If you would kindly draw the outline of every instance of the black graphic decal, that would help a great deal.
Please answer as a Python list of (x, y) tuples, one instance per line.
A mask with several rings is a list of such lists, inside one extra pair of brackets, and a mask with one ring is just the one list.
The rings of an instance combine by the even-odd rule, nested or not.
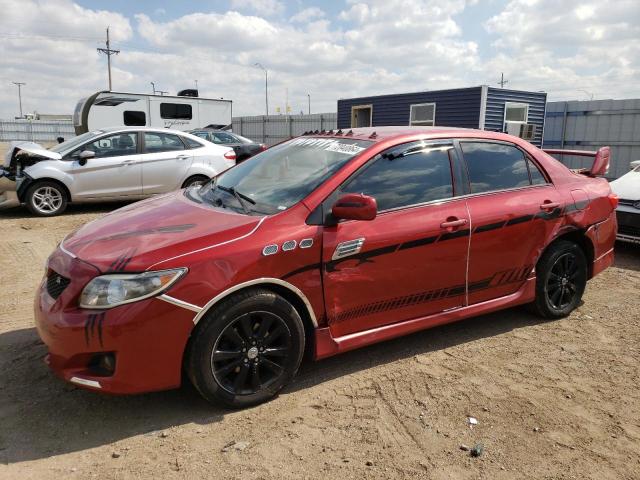
[(107, 312), (102, 312), (96, 313), (89, 314), (85, 323), (84, 330), (85, 339), (87, 347), (95, 337), (95, 333), (97, 329), (97, 335), (100, 346), (103, 347), (103, 322)]
[[(360, 306), (344, 311), (335, 316), (330, 323), (334, 324), (373, 314), (428, 302), (441, 299), (463, 295), (465, 292), (465, 285), (457, 285), (455, 286), (407, 295)], [(514, 283), (519, 283), (524, 282), (529, 275), (533, 268), (532, 264), (524, 267), (518, 268), (496, 273), (490, 278), (469, 284), (469, 292), (477, 291), (493, 287)]]

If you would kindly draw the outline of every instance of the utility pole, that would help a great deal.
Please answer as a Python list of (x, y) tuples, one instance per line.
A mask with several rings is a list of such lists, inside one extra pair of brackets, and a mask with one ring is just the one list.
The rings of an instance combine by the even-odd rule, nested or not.
[(309, 92), (307, 95), (308, 99), (308, 113), (310, 116), (311, 112), (311, 106), (310, 99), (310, 95)]
[(497, 83), (502, 87), (500, 88), (504, 88), (504, 85), (508, 83), (509, 81), (504, 79), (504, 73), (501, 73), (501, 80)]
[(195, 89), (198, 90), (198, 81), (196, 78), (195, 83)]
[(154, 95), (156, 94), (155, 84), (154, 82), (150, 82), (151, 86), (152, 86), (152, 90)]
[(21, 101), (21, 87), (27, 84), (24, 82), (11, 82), (14, 84), (18, 87), (19, 101), (20, 118), (23, 118), (22, 104)]
[(265, 74), (265, 108), (266, 114), (268, 117), (269, 112), (268, 103), (268, 72), (266, 68), (262, 65), (260, 63), (256, 63), (253, 65), (263, 70)]
[(108, 69), (109, 91), (113, 90), (112, 89), (111, 63), (111, 55), (118, 54), (120, 53), (120, 50), (110, 49), (109, 27), (107, 27), (106, 32), (106, 48), (97, 48), (97, 52), (107, 54), (108, 64)]

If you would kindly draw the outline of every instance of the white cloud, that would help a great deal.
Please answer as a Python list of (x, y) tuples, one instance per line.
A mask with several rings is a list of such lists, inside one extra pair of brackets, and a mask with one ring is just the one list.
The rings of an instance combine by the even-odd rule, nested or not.
[(283, 12), (285, 8), (283, 3), (277, 0), (231, 0), (231, 7), (237, 9), (250, 11), (260, 15), (271, 16), (279, 14)]
[(325, 17), (325, 12), (319, 8), (315, 7), (310, 7), (300, 11), (291, 17), (289, 21), (301, 23), (306, 23), (314, 19), (319, 19)]
[(114, 90), (150, 91), (149, 81), (155, 81), (157, 88), (173, 92), (191, 86), (197, 78), (202, 96), (231, 98), (234, 102), (234, 114), (263, 114), (264, 73), (253, 65), (259, 61), (269, 70), (270, 108), (283, 107), (287, 89), (293, 111), (306, 110), (306, 94), (311, 93), (313, 111), (335, 111), (337, 98), (477, 85), (485, 83), (494, 84), (503, 71), (514, 88), (549, 91), (552, 99), (585, 98), (584, 89), (600, 98), (640, 96), (640, 25), (637, 1), (620, 0), (609, 4), (583, 0), (511, 0), (484, 23), (492, 43), (481, 46), (466, 30), (462, 17), (467, 6), (477, 1), (395, 0), (349, 1), (335, 17), (316, 7), (303, 8), (286, 21), (278, 2), (245, 2), (234, 7), (241, 11), (194, 13), (174, 18), (149, 14), (137, 14), (132, 22), (119, 13), (82, 8), (68, 0), (0, 0), (0, 59), (0, 118), (16, 114), (17, 92), (11, 81), (25, 81), (24, 110), (70, 114), (78, 98), (106, 87), (106, 59), (94, 50), (103, 44), (104, 27), (110, 24), (113, 47), (123, 51), (113, 58)]

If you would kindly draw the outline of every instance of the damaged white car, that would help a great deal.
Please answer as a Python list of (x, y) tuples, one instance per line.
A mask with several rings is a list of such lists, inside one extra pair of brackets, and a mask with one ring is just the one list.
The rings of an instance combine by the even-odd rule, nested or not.
[(617, 239), (623, 241), (633, 243), (640, 244), (640, 163), (633, 167), (634, 162), (632, 162), (632, 170), (619, 178), (611, 182), (610, 185), (613, 192), (619, 196), (619, 202), (616, 211), (618, 226)]
[(120, 127), (88, 132), (47, 149), (33, 142), (13, 142), (6, 155), (4, 164), (0, 169), (0, 209), (25, 204), (32, 213), (41, 216), (52, 216), (62, 213), (69, 202), (80, 203), (87, 202), (135, 200), (206, 182), (212, 177), (234, 165), (236, 157), (233, 149), (213, 144), (190, 134), (166, 129)]

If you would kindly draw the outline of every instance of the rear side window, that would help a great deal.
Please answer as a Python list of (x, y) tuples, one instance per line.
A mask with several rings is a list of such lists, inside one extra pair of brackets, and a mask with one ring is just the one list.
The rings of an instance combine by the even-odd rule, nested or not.
[(522, 187), (530, 185), (527, 161), (522, 151), (513, 146), (495, 143), (475, 142), (462, 142), (460, 143), (467, 166), (472, 194), (476, 193)]
[(125, 126), (146, 126), (146, 116), (145, 112), (141, 111), (123, 111), (123, 118)]
[(182, 139), (187, 146), (187, 147), (191, 149), (200, 148), (204, 146), (203, 144), (193, 139), (186, 137), (182, 137)]
[(146, 132), (144, 133), (145, 143), (145, 153), (154, 153), (184, 150), (185, 146), (177, 135), (161, 133)]
[(547, 183), (546, 179), (539, 169), (535, 163), (528, 158), (527, 161), (531, 177), (531, 183), (534, 185), (541, 185)]
[(223, 132), (214, 132), (212, 133), (213, 141), (214, 143), (221, 144), (230, 144), (239, 143), (237, 139), (233, 136), (227, 133)]
[(166, 119), (173, 119), (192, 120), (192, 109), (191, 105), (187, 104), (165, 103), (160, 103), (160, 110), (161, 118)]
[(342, 188), (342, 192), (355, 193), (363, 193), (376, 199), (379, 211), (386, 210), (449, 198), (453, 196), (451, 169), (448, 151), (444, 149), (427, 148), (419, 150), (411, 149), (397, 156), (391, 155), (384, 155), (379, 157), (360, 174)]

